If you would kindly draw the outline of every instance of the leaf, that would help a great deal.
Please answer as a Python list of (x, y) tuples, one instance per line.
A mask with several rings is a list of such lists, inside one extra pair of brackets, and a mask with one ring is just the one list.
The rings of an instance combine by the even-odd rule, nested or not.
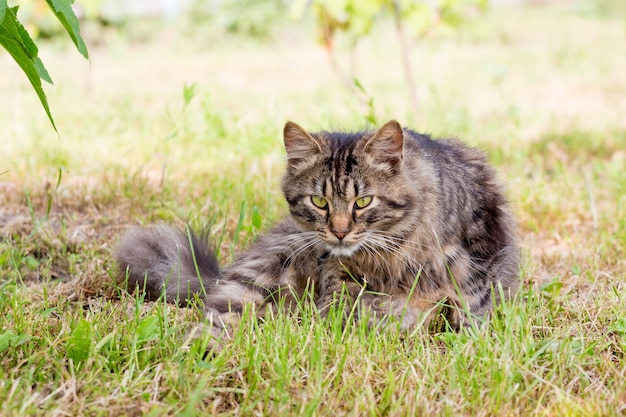
[(437, 18), (435, 10), (427, 3), (412, 3), (410, 6), (403, 10), (403, 19), (407, 21), (407, 27), (410, 29), (414, 36), (420, 37), (424, 36), (427, 32), (436, 22)]
[(18, 335), (11, 332), (6, 332), (0, 336), (0, 353), (10, 348), (18, 346), (27, 342), (33, 338), (31, 336), (23, 335)]
[(7, 5), (7, 1), (5, 0), (0, 0), (0, 23), (3, 20), (6, 12)]
[(137, 341), (140, 343), (149, 341), (157, 339), (158, 335), (159, 323), (159, 319), (156, 315), (152, 315), (140, 320), (138, 325), (137, 332)]
[(252, 224), (254, 228), (259, 229), (262, 227), (262, 217), (257, 207), (253, 207), (252, 209), (251, 216)]
[(92, 336), (93, 330), (91, 325), (92, 324), (82, 318), (76, 325), (69, 338), (66, 343), (67, 356), (75, 362), (73, 363), (79, 363), (84, 361), (89, 358), (91, 352), (92, 342)]
[(87, 59), (89, 59), (88, 50), (80, 34), (80, 29), (78, 20), (71, 7), (75, 0), (45, 0), (58, 19), (62, 24), (71, 38), (79, 52)]
[(9, 18), (10, 20), (12, 11), (14, 19), (17, 23), (11, 30), (11, 34), (17, 39), (18, 39), (26, 50), (27, 54), (32, 57), (37, 56), (38, 52), (38, 48), (28, 33), (25, 29), (17, 19), (18, 6), (9, 9)]
[(190, 85), (185, 84), (183, 87), (183, 94), (184, 106), (182, 107), (187, 107), (191, 100), (196, 96), (197, 92), (197, 83), (194, 83)]
[(618, 320), (611, 326), (609, 328), (610, 331), (614, 331), (623, 336), (626, 336), (626, 318), (621, 318)]
[(558, 280), (560, 279), (557, 277), (550, 282), (542, 285), (540, 289), (543, 295), (548, 298), (553, 298), (559, 295), (564, 284)]
[(34, 256), (30, 255), (28, 255), (28, 256), (24, 258), (24, 263), (30, 268), (34, 270), (39, 267), (40, 263)]
[[(4, 7), (4, 19), (0, 20), (0, 43), (7, 51), (21, 68), (26, 75), (39, 98), (50, 121), (54, 129), (58, 132), (50, 111), (46, 96), (42, 88), (41, 79), (52, 82), (43, 64), (37, 56), (38, 50), (36, 46), (22, 25), (17, 19), (17, 7), (9, 8)], [(0, 0), (0, 3), (6, 4), (6, 0)]]
[(352, 80), (355, 87), (363, 96), (365, 99), (367, 107), (367, 113), (365, 117), (368, 123), (372, 125), (378, 125), (373, 97), (369, 94), (360, 81), (355, 77)]
[(37, 71), (39, 77), (44, 80), (51, 84), (53, 84), (53, 82), (43, 63), (38, 56), (34, 56), (33, 59), (34, 66)]

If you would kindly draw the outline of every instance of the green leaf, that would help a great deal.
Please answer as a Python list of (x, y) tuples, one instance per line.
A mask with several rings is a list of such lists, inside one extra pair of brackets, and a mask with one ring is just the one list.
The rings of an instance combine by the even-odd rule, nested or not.
[(542, 285), (540, 289), (545, 298), (553, 298), (559, 295), (564, 284), (558, 280), (560, 279), (557, 277), (550, 282)]
[(137, 341), (141, 343), (144, 342), (154, 340), (158, 338), (159, 323), (159, 319), (156, 315), (152, 315), (140, 320), (138, 325), (137, 332)]
[(40, 263), (34, 256), (30, 255), (28, 255), (28, 256), (24, 258), (24, 263), (30, 268), (34, 270), (39, 267)]
[(420, 37), (424, 36), (427, 32), (436, 22), (437, 18), (435, 10), (427, 3), (414, 3), (403, 11), (403, 19), (406, 20), (407, 24), (414, 36)]
[(252, 220), (252, 224), (254, 228), (259, 229), (262, 227), (262, 218), (260, 213), (257, 207), (253, 207), (252, 210), (251, 214)]
[[(1, 335), (0, 336), (0, 353), (10, 348), (18, 346), (32, 339), (32, 336), (22, 335), (17, 335), (9, 331)], [(1, 7), (0, 10), (1, 13)]]
[[(41, 79), (51, 82), (50, 78), (42, 63), (37, 56), (38, 50), (36, 46), (22, 25), (17, 19), (17, 7), (9, 8), (4, 8), (5, 13), (4, 18), (0, 23), (0, 43), (7, 51), (21, 68), (26, 75), (39, 98), (50, 121), (56, 132), (57, 129), (51, 114), (45, 93), (42, 88)], [(6, 0), (0, 0), (5, 6)]]
[(34, 56), (33, 61), (34, 65), (39, 77), (44, 80), (51, 84), (53, 84), (53, 82), (43, 63), (38, 56)]
[(92, 342), (92, 336), (93, 330), (91, 325), (92, 324), (82, 318), (76, 325), (69, 338), (66, 343), (66, 348), (68, 357), (73, 360), (75, 364), (82, 362), (89, 358), (91, 352)]
[(622, 336), (626, 336), (626, 318), (619, 318), (613, 325), (609, 327), (609, 330), (616, 332)]
[(21, 41), (21, 43), (29, 56), (34, 57), (38, 55), (38, 49), (36, 45), (28, 33), (23, 26), (17, 19), (18, 6), (9, 9), (9, 11), (13, 13), (15, 20), (18, 24), (12, 30), (12, 35)]
[(5, 0), (0, 0), (0, 23), (3, 20), (6, 12), (7, 5), (7, 1)]
[(57, 18), (62, 24), (71, 38), (79, 52), (87, 59), (89, 59), (88, 51), (83, 39), (80, 35), (80, 29), (78, 20), (71, 7), (75, 0), (46, 0), (46, 1), (51, 9), (55, 14)]
[(197, 83), (194, 83), (190, 85), (185, 84), (183, 87), (183, 94), (184, 106), (182, 107), (187, 107), (193, 98), (196, 96), (197, 92)]

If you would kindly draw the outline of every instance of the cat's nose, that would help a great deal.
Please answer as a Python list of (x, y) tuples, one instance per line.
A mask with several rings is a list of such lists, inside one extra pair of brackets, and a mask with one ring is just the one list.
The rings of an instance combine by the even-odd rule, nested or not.
[(340, 241), (345, 238), (346, 235), (350, 233), (351, 229), (349, 227), (345, 226), (346, 227), (331, 227), (331, 231)]
[(346, 215), (337, 214), (331, 218), (330, 225), (330, 230), (340, 241), (351, 231), (350, 222), (349, 218)]
[(340, 240), (342, 240), (349, 232), (349, 230), (341, 231), (332, 230), (332, 233)]

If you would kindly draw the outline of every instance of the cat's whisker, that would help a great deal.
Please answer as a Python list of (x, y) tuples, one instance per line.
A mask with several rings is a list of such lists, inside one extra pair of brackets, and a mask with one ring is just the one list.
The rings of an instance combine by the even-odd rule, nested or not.
[(323, 247), (323, 243), (317, 240), (315, 241), (307, 247), (309, 249), (305, 255), (304, 254), (304, 258), (306, 258), (310, 257), (311, 253)]
[(404, 248), (410, 248), (410, 246), (405, 244), (400, 244), (383, 236), (373, 234), (369, 238), (374, 241), (388, 252), (392, 252), (406, 256), (409, 255), (402, 250)]
[(317, 232), (311, 231), (305, 231), (303, 232), (293, 233), (282, 238), (283, 242), (296, 241), (300, 240), (301, 239), (308, 239), (317, 236)]
[(373, 249), (377, 255), (381, 256), (384, 261), (388, 262), (383, 252), (389, 252), (392, 248), (386, 242), (382, 241), (382, 242), (376, 238), (368, 237), (369, 238), (364, 240), (364, 244)]
[(296, 258), (302, 253), (309, 248), (309, 252), (306, 253), (309, 254), (320, 244), (316, 237), (307, 236), (306, 238), (302, 238), (302, 244), (287, 257), (283, 263), (283, 265), (288, 264), (291, 260)]
[(315, 232), (299, 232), (286, 236), (279, 242), (287, 247), (299, 248), (302, 245), (316, 240)]
[[(413, 259), (407, 257), (407, 253), (401, 251), (398, 247), (390, 246), (385, 239), (381, 239), (377, 236), (374, 235), (369, 238), (368, 244), (376, 248), (376, 252), (382, 250), (390, 254), (396, 258), (404, 267), (406, 269), (415, 273), (422, 267)], [(384, 259), (390, 267), (389, 261), (382, 254), (380, 258)], [(372, 245), (373, 242), (376, 245)]]
[(401, 238), (382, 231), (375, 231), (373, 230), (368, 232), (375, 235), (379, 238), (385, 239), (386, 242), (395, 244), (397, 246), (405, 246), (410, 247), (414, 249), (426, 249), (430, 250), (434, 252), (439, 252), (440, 250), (433, 247), (429, 245), (413, 240)]
[(372, 244), (366, 240), (362, 241), (362, 246), (367, 252), (371, 257), (371, 258), (379, 269), (384, 271), (385, 269), (380, 261), (384, 262), (388, 269), (392, 267), (389, 262), (384, 255), (379, 253), (378, 247)]
[(290, 253), (283, 263), (283, 265), (287, 265), (288, 264), (293, 260), (297, 258), (301, 253), (313, 246), (315, 246), (315, 242), (314, 241), (310, 241), (302, 245), (297, 249)]
[(401, 238), (394, 235), (389, 234), (386, 232), (372, 230), (368, 233), (375, 236), (379, 239), (382, 239), (389, 244), (396, 246), (401, 246), (407, 244), (425, 248), (430, 249), (428, 245), (408, 239)]

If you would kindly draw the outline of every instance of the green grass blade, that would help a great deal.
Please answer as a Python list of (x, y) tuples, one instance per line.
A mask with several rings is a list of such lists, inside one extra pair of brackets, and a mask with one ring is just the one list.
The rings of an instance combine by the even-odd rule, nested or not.
[(241, 203), (239, 216), (236, 228), (235, 229), (232, 246), (235, 248), (239, 240), (239, 235), (243, 228), (244, 219), (245, 219), (246, 202), (244, 199)]

